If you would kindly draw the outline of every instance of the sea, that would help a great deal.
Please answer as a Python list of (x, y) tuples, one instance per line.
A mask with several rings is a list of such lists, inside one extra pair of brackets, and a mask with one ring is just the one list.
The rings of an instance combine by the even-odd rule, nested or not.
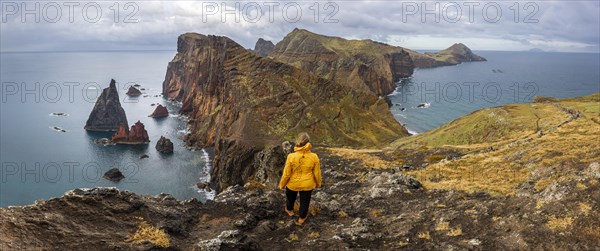
[[(212, 156), (211, 149), (192, 150), (185, 147), (181, 137), (188, 132), (185, 117), (176, 114), (180, 106), (160, 96), (168, 62), (175, 56), (175, 51), (114, 51), (110, 52), (46, 52), (0, 53), (1, 100), (0, 105), (0, 207), (31, 204), (38, 200), (57, 197), (74, 188), (112, 187), (148, 195), (167, 193), (182, 200), (195, 198), (202, 201), (212, 198), (215, 193), (198, 189), (196, 183), (208, 181)], [(479, 109), (513, 103), (528, 103), (536, 96), (573, 97), (600, 92), (600, 54), (570, 53), (476, 51), (475, 53), (487, 58), (488, 62), (471, 62), (453, 66), (416, 70), (412, 77), (397, 82), (397, 89), (388, 96), (394, 117), (414, 134), (422, 133)], [(111, 79), (116, 79), (122, 106), (125, 110), (130, 125), (139, 120), (145, 125), (151, 141), (149, 145), (104, 145), (95, 143), (95, 139), (110, 138), (111, 133), (87, 132), (83, 128), (100, 92), (107, 87)], [(155, 143), (162, 135), (172, 140), (175, 146), (173, 155), (162, 155), (155, 150)], [(126, 178), (116, 183), (102, 178), (103, 173), (114, 167), (121, 169)], [(147, 116), (156, 108), (152, 104), (166, 105), (172, 115), (163, 119), (154, 119)], [(143, 88), (143, 96), (132, 98), (125, 95), (128, 87), (136, 84)]]

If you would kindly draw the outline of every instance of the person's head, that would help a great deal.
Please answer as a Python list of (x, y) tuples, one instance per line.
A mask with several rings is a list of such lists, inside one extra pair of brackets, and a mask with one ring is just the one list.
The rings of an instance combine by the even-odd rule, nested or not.
[(303, 133), (299, 133), (296, 139), (296, 147), (302, 147), (308, 143), (310, 142), (310, 138), (308, 134), (305, 132), (301, 132)]

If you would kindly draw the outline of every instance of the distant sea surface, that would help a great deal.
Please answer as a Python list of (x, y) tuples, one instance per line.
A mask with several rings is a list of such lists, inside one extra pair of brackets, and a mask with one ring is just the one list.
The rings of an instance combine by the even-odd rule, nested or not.
[(482, 108), (499, 106), (512, 103), (530, 103), (535, 96), (549, 96), (561, 98), (583, 96), (592, 94), (600, 91), (600, 54), (570, 53), (474, 51), (476, 54), (486, 58), (488, 62), (469, 62), (458, 65), (426, 69), (416, 69), (412, 77), (402, 80), (398, 85), (397, 90), (388, 97), (392, 103), (391, 111), (396, 119), (406, 126), (409, 131), (414, 134), (431, 130), (460, 117)]
[[(159, 96), (167, 67), (176, 52), (162, 51), (158, 52), (82, 52), (60, 53), (1, 53), (1, 59), (0, 148), (2, 167), (0, 174), (0, 207), (30, 204), (36, 200), (57, 197), (70, 189), (85, 187), (112, 186), (142, 194), (153, 195), (168, 193), (179, 199), (206, 199), (214, 194), (200, 191), (196, 188), (197, 181), (207, 181), (210, 164), (210, 151), (191, 151), (185, 148), (180, 137), (187, 132), (185, 120), (175, 115), (159, 120), (148, 117), (157, 102), (167, 106), (172, 115), (180, 108)], [(530, 102), (535, 95), (570, 97), (587, 95), (600, 91), (600, 54), (493, 52), (481, 51), (476, 53), (487, 58), (489, 62), (474, 62), (453, 66), (416, 70), (414, 76), (400, 82), (396, 91), (389, 97), (393, 104), (390, 109), (396, 118), (414, 133), (422, 133), (481, 108), (513, 103)], [(94, 143), (94, 139), (111, 137), (111, 133), (86, 132), (83, 128), (101, 90), (107, 86), (112, 77), (117, 81), (121, 103), (125, 110), (130, 125), (139, 120), (146, 126), (152, 143), (142, 146), (105, 146)], [(174, 155), (161, 155), (153, 148), (161, 135), (174, 141), (175, 151)], [(116, 183), (103, 179), (102, 174), (114, 167), (119, 167), (127, 178)], [(128, 85), (139, 84), (146, 96), (130, 98), (125, 95)], [(53, 116), (56, 112), (68, 114), (67, 116)], [(56, 131), (54, 127), (63, 128), (66, 132)], [(149, 158), (139, 159), (145, 153)]]
[[(205, 150), (191, 151), (185, 148), (179, 136), (185, 133), (186, 123), (176, 115), (179, 107), (160, 97), (167, 64), (176, 54), (172, 51), (154, 52), (83, 52), (61, 53), (1, 53), (2, 102), (1, 107), (1, 155), (2, 169), (0, 175), (0, 207), (29, 204), (37, 200), (60, 196), (70, 189), (107, 186), (150, 195), (168, 193), (179, 199), (196, 198), (202, 200), (211, 195), (197, 190), (196, 183), (208, 179), (209, 157)], [(87, 132), (83, 128), (102, 89), (107, 87), (112, 77), (117, 81), (119, 96), (130, 126), (138, 120), (144, 124), (151, 141), (149, 145), (111, 145), (105, 146), (94, 143), (94, 139), (111, 137), (112, 133)], [(155, 149), (155, 145), (160, 136), (168, 137), (174, 144), (174, 155), (161, 155)], [(172, 115), (163, 119), (154, 119), (147, 116), (154, 111), (153, 103), (165, 104)], [(120, 168), (126, 178), (117, 183), (101, 178), (105, 172), (114, 167)], [(132, 98), (125, 95), (127, 86), (139, 84), (144, 96)], [(65, 113), (67, 116), (55, 116), (51, 113)], [(67, 132), (55, 131), (55, 126)], [(145, 153), (149, 158), (140, 159)]]

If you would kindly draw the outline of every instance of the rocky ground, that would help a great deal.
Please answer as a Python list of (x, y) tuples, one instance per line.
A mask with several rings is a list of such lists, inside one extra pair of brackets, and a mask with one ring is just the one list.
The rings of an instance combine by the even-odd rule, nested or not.
[(325, 181), (323, 188), (314, 191), (309, 218), (303, 226), (298, 226), (283, 212), (284, 196), (282, 192), (255, 182), (229, 188), (216, 196), (215, 200), (202, 203), (195, 200), (179, 201), (168, 195), (149, 197), (109, 188), (71, 191), (60, 198), (39, 202), (32, 206), (0, 208), (0, 250), (75, 250), (85, 248), (89, 250), (157, 250), (165, 248), (176, 250), (383, 250), (407, 249), (412, 250), (520, 250), (524, 249), (585, 250), (597, 249), (600, 242), (600, 224), (598, 220), (600, 167), (596, 162), (583, 170), (577, 185), (547, 189), (542, 192), (509, 196), (492, 196), (488, 194), (424, 189), (418, 181), (404, 174), (401, 167), (378, 170), (366, 166), (360, 161), (332, 154), (330, 149), (316, 148), (315, 152), (320, 153)]

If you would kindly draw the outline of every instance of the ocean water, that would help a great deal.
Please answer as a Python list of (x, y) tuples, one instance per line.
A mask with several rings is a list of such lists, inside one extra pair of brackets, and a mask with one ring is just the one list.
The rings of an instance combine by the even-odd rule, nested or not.
[(488, 62), (469, 62), (458, 65), (426, 69), (417, 69), (412, 77), (402, 80), (395, 91), (388, 97), (393, 104), (390, 109), (396, 119), (406, 126), (409, 131), (414, 134), (434, 129), (448, 122), (482, 108), (499, 106), (512, 103), (527, 103), (532, 101), (534, 96), (573, 97), (589, 95), (600, 91), (600, 54), (571, 53), (478, 51), (474, 53), (486, 58)]
[[(46, 199), (59, 196), (71, 189), (83, 187), (112, 186), (142, 194), (155, 195), (164, 192), (181, 199), (196, 198), (202, 200), (213, 195), (198, 191), (195, 184), (199, 181), (208, 179), (209, 157), (206, 151), (190, 151), (184, 148), (179, 137), (187, 130), (184, 118), (173, 115), (163, 119), (148, 118), (155, 108), (151, 103), (162, 103), (174, 115), (179, 107), (156, 95), (160, 94), (168, 62), (173, 58), (176, 52), (170, 51), (155, 52), (88, 52), (66, 53), (1, 53), (1, 65), (2, 99), (0, 104), (1, 128), (0, 148), (2, 168), (0, 174), (0, 207), (29, 204), (39, 199)], [(149, 145), (128, 146), (124, 145), (103, 146), (94, 143), (94, 139), (108, 137), (113, 133), (87, 132), (83, 128), (99, 94), (109, 83), (112, 77), (117, 81), (121, 103), (126, 112), (130, 126), (138, 120), (144, 124), (151, 141)], [(165, 136), (174, 143), (175, 151), (173, 155), (161, 155), (155, 149), (155, 145), (160, 136)], [(121, 169), (126, 178), (117, 183), (103, 179), (102, 174), (114, 167)], [(128, 85), (140, 84), (147, 96), (131, 98), (125, 95)], [(52, 116), (56, 112), (65, 112), (68, 116)], [(62, 128), (67, 132), (55, 131), (54, 126)], [(139, 159), (145, 153), (149, 158)]]
[[(165, 192), (181, 199), (195, 198), (204, 200), (215, 194), (198, 191), (195, 185), (198, 181), (207, 181), (211, 151), (190, 151), (184, 148), (179, 136), (186, 132), (185, 118), (174, 116), (158, 120), (147, 117), (154, 109), (153, 103), (165, 104), (172, 114), (180, 107), (156, 96), (160, 94), (168, 62), (174, 57), (175, 51), (158, 52), (88, 52), (66, 53), (0, 53), (0, 79), (2, 84), (0, 106), (0, 207), (30, 204), (36, 200), (56, 197), (71, 189), (83, 187), (112, 186), (142, 194), (154, 195)], [(396, 91), (388, 96), (393, 104), (390, 109), (394, 116), (414, 134), (433, 129), (452, 120), (481, 108), (513, 103), (530, 102), (535, 95), (562, 97), (582, 96), (600, 91), (600, 54), (492, 52), (475, 52), (487, 58), (489, 62), (475, 62), (452, 66), (429, 69), (417, 69), (412, 77), (401, 81)], [(135, 146), (104, 146), (95, 144), (93, 139), (110, 137), (111, 133), (86, 132), (83, 127), (101, 90), (107, 86), (112, 77), (117, 81), (122, 105), (126, 112), (130, 125), (139, 120), (144, 124), (152, 141), (149, 145)], [(174, 155), (161, 155), (153, 147), (161, 135), (174, 141), (175, 151)], [(119, 167), (127, 178), (116, 183), (103, 179), (102, 174), (114, 167)], [(129, 98), (125, 95), (128, 85), (140, 84), (148, 97)], [(53, 112), (63, 112), (69, 116), (52, 116)], [(67, 132), (56, 131), (53, 127), (60, 127)], [(147, 154), (150, 158), (140, 159), (142, 154)]]

